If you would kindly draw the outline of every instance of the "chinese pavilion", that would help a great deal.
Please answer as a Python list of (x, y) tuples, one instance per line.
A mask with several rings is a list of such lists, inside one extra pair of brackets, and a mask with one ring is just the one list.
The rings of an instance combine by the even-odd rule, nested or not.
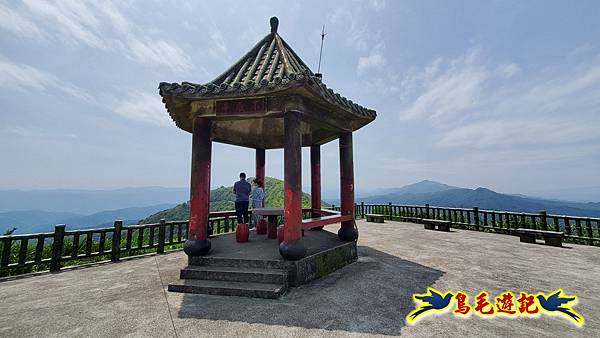
[[(359, 237), (354, 218), (354, 183), (352, 133), (376, 119), (376, 112), (363, 107), (339, 95), (325, 85), (320, 74), (314, 74), (277, 32), (279, 20), (274, 16), (270, 21), (271, 31), (237, 62), (217, 78), (207, 84), (181, 83), (160, 83), (159, 91), (168, 112), (178, 127), (192, 134), (192, 152), (190, 214), (188, 238), (183, 251), (190, 257), (203, 256), (211, 250), (211, 243), (207, 233), (211, 168), (211, 145), (213, 141), (256, 149), (256, 177), (264, 179), (265, 149), (284, 148), (284, 238), (279, 247), (280, 255), (287, 260), (296, 260), (306, 256), (301, 230), (321, 227), (328, 224), (342, 223), (337, 235), (341, 241), (354, 241)], [(321, 209), (320, 163), (320, 146), (339, 137), (341, 214)], [(311, 171), (312, 218), (302, 220), (301, 161), (301, 147), (310, 147)]]

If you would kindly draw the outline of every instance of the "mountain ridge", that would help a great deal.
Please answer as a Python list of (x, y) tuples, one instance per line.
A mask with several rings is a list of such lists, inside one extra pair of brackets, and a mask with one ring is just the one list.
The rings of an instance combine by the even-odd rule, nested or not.
[(600, 203), (561, 202), (543, 199), (499, 193), (484, 187), (479, 187), (474, 189), (462, 188), (446, 189), (430, 192), (417, 192), (423, 190), (417, 186), (423, 181), (401, 188), (412, 187), (408, 189), (404, 189), (402, 193), (394, 193), (357, 198), (357, 202), (371, 203), (375, 204), (379, 203), (414, 204), (420, 205), (429, 204), (433, 206), (471, 208), (476, 206), (482, 209), (519, 212), (538, 212), (545, 209), (548, 213), (590, 217), (600, 217)]
[(162, 204), (177, 204), (182, 200), (189, 197), (189, 188), (147, 187), (130, 188), (108, 190), (60, 189), (36, 190), (0, 190), (0, 212), (35, 210), (41, 210), (49, 212), (67, 212), (86, 215), (104, 211), (157, 205)]
[[(380, 190), (388, 193), (355, 198), (356, 202), (375, 203), (416, 204), (427, 204), (445, 207), (456, 207), (471, 208), (476, 206), (482, 209), (521, 212), (537, 212), (544, 210), (551, 214), (562, 214), (589, 217), (600, 217), (600, 202), (579, 202), (533, 197), (521, 194), (500, 193), (484, 187), (472, 189), (456, 187), (431, 180), (424, 180), (403, 187)], [(40, 208), (21, 210), (0, 211), (0, 232), (17, 227), (17, 233), (39, 232), (52, 231), (55, 224), (65, 223), (69, 229), (77, 229), (92, 227), (110, 226), (115, 219), (122, 219), (127, 225), (139, 222), (153, 223), (162, 218), (170, 220), (188, 220), (189, 210), (188, 202), (180, 203), (181, 199), (187, 201), (189, 197), (188, 189), (158, 187), (159, 191), (178, 191), (180, 199), (167, 203), (157, 203), (146, 207), (138, 205), (126, 208), (108, 208), (98, 212), (84, 213), (45, 210), (46, 205), (40, 204)], [(232, 187), (222, 186), (211, 190), (211, 211), (234, 210)], [(269, 176), (266, 180), (267, 189), (267, 206), (283, 207), (283, 181)], [(137, 191), (156, 191), (154, 186), (142, 188), (126, 188), (116, 190), (131, 193), (133, 189)], [(303, 193), (303, 206), (307, 208), (310, 204), (310, 195)], [(70, 191), (81, 192), (81, 190), (63, 189), (50, 190), (50, 196), (57, 191)], [(339, 204), (339, 200), (331, 199), (332, 203)], [(104, 191), (100, 192), (114, 192), (115, 190)], [(2, 190), (0, 194), (8, 190)]]
[(16, 228), (15, 234), (33, 233), (42, 232), (51, 232), (56, 224), (65, 224), (69, 230), (96, 227), (111, 226), (115, 220), (123, 220), (125, 224), (135, 224), (139, 219), (144, 217), (151, 213), (174, 206), (176, 204), (160, 204), (152, 206), (127, 208), (111, 210), (107, 210), (87, 215), (39, 210), (12, 211), (0, 213), (0, 232)]

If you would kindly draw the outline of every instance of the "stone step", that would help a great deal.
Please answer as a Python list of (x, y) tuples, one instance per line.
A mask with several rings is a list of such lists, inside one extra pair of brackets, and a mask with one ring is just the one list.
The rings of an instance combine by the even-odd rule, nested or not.
[(283, 295), (287, 289), (286, 285), (282, 284), (262, 283), (205, 280), (186, 279), (174, 284), (168, 284), (168, 291), (175, 292), (214, 295), (248, 297), (257, 298), (276, 299)]
[(261, 283), (282, 284), (287, 285), (288, 274), (287, 270), (275, 269), (267, 269), (240, 267), (205, 266), (204, 266), (189, 266), (181, 270), (180, 275), (181, 279), (213, 280), (218, 281), (225, 281), (246, 282)]
[(204, 266), (227, 267), (255, 268), (262, 269), (281, 269), (286, 270), (291, 268), (290, 263), (283, 260), (274, 260), (252, 259), (232, 258), (216, 257), (206, 256), (204, 257), (193, 257), (189, 259), (189, 266)]

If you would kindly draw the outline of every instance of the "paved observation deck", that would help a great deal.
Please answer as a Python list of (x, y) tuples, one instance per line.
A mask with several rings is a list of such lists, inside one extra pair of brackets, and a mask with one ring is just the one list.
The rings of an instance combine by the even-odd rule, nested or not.
[[(518, 237), (455, 229), (448, 233), (426, 230), (419, 224), (387, 221), (384, 225), (359, 221), (359, 261), (307, 285), (290, 289), (282, 299), (273, 300), (185, 294), (166, 292), (166, 285), (179, 279), (179, 271), (187, 264), (187, 257), (181, 252), (146, 257), (11, 280), (0, 283), (0, 337), (23, 336), (158, 336), (162, 337), (221, 336), (325, 336), (369, 335), (421, 337), (456, 335), (473, 336), (600, 336), (600, 295), (598, 289), (600, 277), (600, 248), (568, 244), (563, 248), (520, 243)], [(577, 293), (580, 301), (574, 308), (585, 317), (585, 325), (578, 329), (561, 317), (542, 316), (536, 319), (480, 318), (473, 316), (467, 319), (457, 318), (448, 313), (424, 318), (413, 326), (407, 325), (404, 318), (414, 307), (411, 294), (425, 292), (428, 286), (443, 291), (466, 291), (471, 297), (483, 289), (494, 295), (506, 291), (548, 292), (562, 287), (567, 294)], [(339, 224), (325, 228), (336, 232)]]

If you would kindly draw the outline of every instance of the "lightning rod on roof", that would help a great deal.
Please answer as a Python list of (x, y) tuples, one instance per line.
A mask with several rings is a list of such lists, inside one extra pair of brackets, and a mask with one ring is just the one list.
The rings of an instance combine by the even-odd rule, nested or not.
[(320, 70), (322, 55), (324, 40), (325, 35), (327, 35), (325, 32), (324, 27), (325, 29), (325, 25), (323, 25), (321, 35), (321, 44), (319, 57), (318, 68), (317, 72), (315, 75), (320, 78), (322, 78), (322, 73), (321, 75)]

